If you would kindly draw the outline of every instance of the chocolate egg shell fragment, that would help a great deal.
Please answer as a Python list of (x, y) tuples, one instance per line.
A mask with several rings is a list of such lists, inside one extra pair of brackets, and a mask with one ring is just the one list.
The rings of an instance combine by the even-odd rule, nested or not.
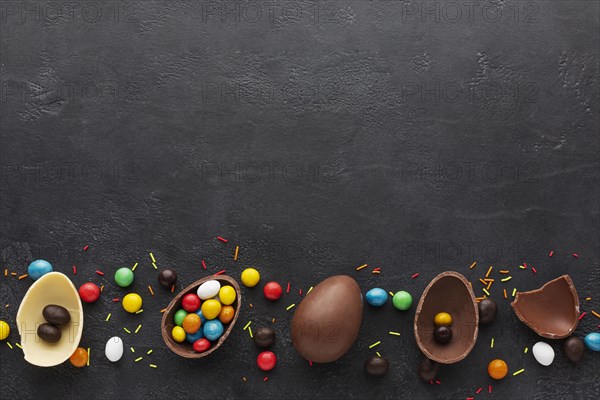
[(538, 289), (526, 292), (517, 292), (515, 299), (511, 304), (517, 317), (539, 335), (546, 338), (555, 339), (565, 338), (571, 334), (577, 326), (579, 315), (579, 302), (576, 290), (571, 279), (567, 274), (548, 282)]
[(67, 309), (61, 306), (55, 305), (48, 305), (44, 307), (42, 312), (44, 319), (49, 323), (56, 325), (63, 325), (69, 323), (71, 319), (70, 315)]
[(335, 361), (348, 351), (357, 338), (362, 320), (363, 304), (360, 288), (354, 279), (345, 275), (329, 277), (317, 285), (302, 301), (295, 312), (291, 325), (291, 334), (293, 347), (306, 359), (315, 362), (323, 363)]
[[(426, 357), (434, 361), (445, 364), (455, 363), (465, 358), (472, 349), (476, 341), (478, 333), (479, 313), (476, 300), (468, 281), (459, 272), (447, 271), (438, 275), (432, 280), (423, 293), (417, 307), (414, 323), (414, 331), (417, 344)], [(452, 318), (452, 338), (449, 343), (443, 344), (437, 342), (434, 337), (434, 316), (441, 312), (448, 312)]]
[(275, 338), (275, 333), (273, 329), (266, 327), (261, 327), (254, 333), (253, 338), (257, 346), (262, 347), (269, 347), (273, 345)]
[(583, 340), (577, 337), (572, 336), (566, 340), (563, 346), (564, 351), (566, 356), (571, 363), (578, 363), (583, 357), (585, 348)]
[(385, 376), (389, 368), (389, 364), (388, 360), (383, 357), (376, 356), (372, 356), (367, 359), (364, 364), (364, 368), (367, 375), (375, 377), (381, 377)]
[(419, 365), (418, 372), (420, 377), (423, 381), (428, 382), (436, 378), (437, 374), (439, 370), (439, 364), (433, 361), (426, 357), (424, 357)]
[(44, 324), (39, 325), (37, 329), (37, 333), (39, 337), (45, 341), (50, 343), (54, 343), (58, 342), (61, 338), (61, 333), (60, 329), (51, 324), (47, 323), (42, 323)]
[(493, 299), (489, 298), (485, 298), (478, 303), (479, 315), (479, 322), (482, 324), (488, 324), (492, 322), (495, 318), (497, 311), (497, 304)]

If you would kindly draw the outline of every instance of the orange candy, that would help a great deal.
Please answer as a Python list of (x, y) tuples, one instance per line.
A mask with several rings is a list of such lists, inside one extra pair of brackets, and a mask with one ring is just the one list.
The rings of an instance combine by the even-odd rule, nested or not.
[(184, 319), (182, 325), (185, 332), (191, 334), (195, 333), (199, 330), (201, 325), (201, 320), (200, 318), (197, 314), (193, 313), (189, 313)]
[(88, 354), (86, 350), (84, 348), (78, 347), (75, 351), (70, 357), (69, 359), (72, 365), (79, 368), (86, 366), (88, 359)]
[(491, 361), (488, 365), (488, 373), (492, 378), (497, 380), (502, 379), (507, 375), (508, 371), (508, 367), (505, 361), (498, 359), (496, 359)]
[(235, 314), (235, 310), (232, 306), (226, 305), (227, 306), (223, 306), (219, 314), (218, 319), (224, 324), (231, 322)]

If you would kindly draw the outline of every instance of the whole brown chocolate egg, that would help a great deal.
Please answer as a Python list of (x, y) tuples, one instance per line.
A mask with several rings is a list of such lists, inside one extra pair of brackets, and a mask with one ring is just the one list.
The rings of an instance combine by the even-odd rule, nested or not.
[(345, 275), (338, 275), (326, 279), (320, 283), (303, 299), (295, 313), (291, 325), (291, 334), (293, 347), (306, 359), (314, 362), (323, 363), (335, 361), (348, 351), (357, 338), (362, 320), (363, 301), (359, 286), (353, 278)]

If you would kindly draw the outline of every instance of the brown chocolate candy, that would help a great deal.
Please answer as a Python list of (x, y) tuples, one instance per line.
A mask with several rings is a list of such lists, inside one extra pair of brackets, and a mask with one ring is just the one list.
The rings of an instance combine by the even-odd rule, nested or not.
[(422, 380), (428, 382), (436, 378), (437, 374), (439, 370), (439, 364), (435, 362), (426, 357), (425, 356), (419, 364), (418, 373)]
[(478, 303), (479, 316), (479, 320), (480, 324), (488, 324), (494, 321), (497, 312), (497, 304), (493, 299), (489, 298), (485, 298)]
[[(432, 280), (423, 293), (417, 307), (414, 323), (415, 338), (419, 347), (426, 357), (434, 361), (445, 364), (455, 363), (465, 358), (472, 349), (476, 341), (478, 333), (479, 314), (476, 300), (469, 283), (464, 276), (457, 272), (447, 271), (438, 275)], [(433, 323), (435, 315), (442, 311), (449, 313), (452, 317), (452, 329), (454, 338), (451, 342), (446, 344), (438, 343), (434, 337)]]
[(37, 331), (38, 336), (45, 341), (50, 343), (54, 343), (58, 342), (61, 338), (61, 333), (60, 329), (53, 325), (48, 323), (44, 323), (39, 325)]
[(450, 327), (444, 326), (439, 326), (434, 329), (434, 339), (439, 343), (444, 344), (449, 343), (452, 338), (452, 331)]
[(275, 338), (275, 333), (273, 329), (266, 327), (261, 327), (254, 333), (253, 338), (257, 346), (262, 347), (269, 347), (273, 345)]
[(67, 309), (61, 306), (57, 305), (48, 305), (43, 308), (42, 314), (45, 320), (49, 323), (56, 325), (64, 325), (70, 322), (71, 317)]
[(579, 299), (574, 285), (569, 275), (565, 275), (548, 282), (538, 289), (526, 292), (517, 292), (515, 299), (511, 304), (518, 318), (540, 336), (552, 339), (564, 338), (570, 335), (578, 325), (579, 311)]
[(383, 357), (375, 356), (371, 356), (365, 361), (364, 366), (365, 371), (369, 376), (376, 377), (381, 377), (385, 376), (389, 368), (389, 363), (387, 359)]
[(158, 279), (159, 284), (164, 287), (168, 289), (172, 289), (170, 288), (175, 284), (177, 280), (177, 276), (176, 272), (172, 269), (164, 269), (159, 272)]
[(323, 363), (335, 361), (346, 353), (355, 341), (358, 335), (362, 319), (363, 305), (360, 287), (354, 279), (345, 275), (329, 277), (320, 283), (309, 293), (305, 297), (297, 308), (291, 323), (291, 334), (293, 346), (305, 359), (316, 362)]
[(573, 336), (565, 340), (563, 347), (566, 356), (571, 363), (578, 363), (583, 357), (585, 348), (583, 340), (577, 337)]

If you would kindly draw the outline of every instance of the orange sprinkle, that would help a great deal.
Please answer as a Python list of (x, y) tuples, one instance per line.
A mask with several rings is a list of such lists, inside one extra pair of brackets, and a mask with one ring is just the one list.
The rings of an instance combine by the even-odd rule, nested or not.
[(163, 313), (167, 310), (165, 309), (160, 310), (161, 313)]
[(496, 281), (492, 278), (487, 278), (485, 279), (484, 280), (484, 281), (488, 282), (492, 282)]
[(28, 274), (24, 274), (18, 277), (19, 281), (20, 280), (24, 279), (28, 277)]
[(371, 272), (374, 274), (379, 274), (382, 272), (378, 271), (375, 270)]
[(18, 274), (15, 272), (11, 272), (12, 277), (13, 276), (16, 276)]
[(477, 261), (473, 262), (469, 268), (469, 269), (473, 269), (476, 265), (477, 262), (475, 262)]
[(174, 284), (171, 288), (171, 293), (175, 292), (174, 291), (175, 286)]
[(8, 271), (6, 268), (4, 271), (4, 276), (8, 276)]
[(6, 304), (5, 307), (6, 308), (8, 308), (10, 304)]
[(101, 293), (103, 291), (104, 287), (104, 285), (102, 285), (100, 289)]
[(492, 271), (493, 267), (491, 266), (490, 266), (485, 276), (487, 279)]
[(480, 281), (483, 285), (487, 285), (487, 282), (484, 280), (480, 278), (479, 281), (480, 279)]
[(252, 308), (253, 307), (252, 303), (249, 303), (249, 307)]
[(507, 270), (500, 270), (499, 272), (502, 274), (507, 274), (511, 271)]
[(490, 281), (490, 283), (489, 281), (486, 289), (489, 290), (490, 289), (492, 284), (493, 284), (493, 281)]
[(504, 293), (504, 298), (507, 299), (507, 294), (506, 289), (503, 289)]
[(238, 257), (239, 250), (239, 246), (236, 246), (235, 251), (234, 257), (234, 261), (237, 261)]
[(595, 311), (591, 311), (592, 314), (598, 318), (600, 318), (600, 314)]
[(369, 264), (364, 264), (356, 268), (357, 272), (358, 271), (367, 267), (368, 265)]
[(148, 284), (148, 288), (152, 296), (154, 296), (154, 293), (152, 287), (149, 285)]

